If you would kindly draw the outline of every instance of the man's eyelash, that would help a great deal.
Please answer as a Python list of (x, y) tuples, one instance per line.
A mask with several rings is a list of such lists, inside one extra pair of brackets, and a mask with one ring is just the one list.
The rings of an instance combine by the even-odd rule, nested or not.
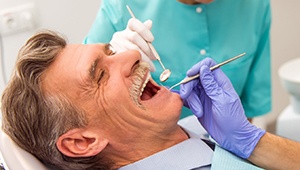
[(99, 85), (101, 80), (104, 76), (105, 72), (106, 71), (102, 70), (101, 71), (98, 78), (97, 82)]

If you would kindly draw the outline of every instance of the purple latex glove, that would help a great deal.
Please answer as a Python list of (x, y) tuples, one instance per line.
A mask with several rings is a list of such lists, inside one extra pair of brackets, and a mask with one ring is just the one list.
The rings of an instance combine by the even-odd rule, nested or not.
[(212, 59), (206, 58), (192, 67), (187, 73), (187, 76), (192, 76), (200, 73), (199, 79), (194, 80), (180, 86), (180, 95), (183, 100), (198, 118), (203, 127), (206, 129), (213, 139), (217, 141), (220, 146), (243, 158), (248, 158), (251, 154), (259, 140), (265, 133), (265, 131), (256, 127), (249, 122), (246, 117), (241, 102), (230, 81), (220, 68), (210, 72), (209, 68), (217, 64)]

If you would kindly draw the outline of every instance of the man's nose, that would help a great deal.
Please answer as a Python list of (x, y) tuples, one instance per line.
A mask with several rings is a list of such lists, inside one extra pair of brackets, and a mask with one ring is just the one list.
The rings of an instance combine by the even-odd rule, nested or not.
[(112, 65), (112, 69), (120, 68), (121, 73), (125, 75), (126, 76), (130, 76), (131, 72), (131, 70), (136, 63), (141, 60), (141, 55), (139, 51), (135, 50), (128, 50), (114, 55), (114, 56), (107, 58), (110, 58)]

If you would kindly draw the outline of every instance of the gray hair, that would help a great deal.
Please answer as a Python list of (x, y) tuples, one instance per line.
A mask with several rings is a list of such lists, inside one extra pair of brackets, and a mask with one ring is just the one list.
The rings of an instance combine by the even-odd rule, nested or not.
[(2, 129), (22, 148), (35, 156), (44, 163), (59, 169), (111, 169), (111, 162), (103, 159), (99, 154), (93, 157), (81, 158), (71, 158), (64, 155), (57, 149), (56, 144), (58, 137), (70, 129), (80, 127), (85, 127), (88, 123), (85, 112), (78, 108), (73, 104), (62, 94), (46, 94), (41, 85), (43, 74), (55, 59), (58, 54), (67, 46), (66, 39), (57, 33), (49, 30), (46, 30), (33, 35), (20, 50), (13, 75), (2, 95)]

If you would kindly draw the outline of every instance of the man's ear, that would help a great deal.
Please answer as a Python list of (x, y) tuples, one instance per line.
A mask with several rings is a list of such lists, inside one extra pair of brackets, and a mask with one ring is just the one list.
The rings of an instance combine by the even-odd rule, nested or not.
[(101, 152), (107, 145), (108, 144), (108, 140), (100, 135), (94, 132), (88, 130), (84, 128), (78, 128), (70, 130), (59, 137), (56, 143), (56, 145), (59, 151), (63, 154), (69, 157), (87, 157), (94, 156)]

